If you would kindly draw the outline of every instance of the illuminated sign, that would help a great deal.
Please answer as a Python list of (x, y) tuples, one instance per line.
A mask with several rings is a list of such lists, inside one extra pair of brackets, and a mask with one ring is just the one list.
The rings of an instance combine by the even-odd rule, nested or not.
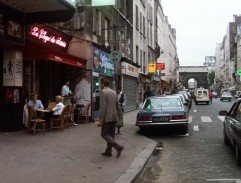
[(62, 36), (57, 35), (57, 34), (55, 35), (50, 32), (47, 31), (44, 27), (32, 26), (29, 31), (29, 35), (34, 37), (39, 40), (40, 40), (44, 43), (49, 43), (57, 45), (61, 47), (65, 48), (67, 45), (66, 41), (64, 41)]
[(156, 66), (156, 70), (164, 70), (165, 68), (165, 63), (157, 63)]
[(149, 67), (149, 72), (154, 73), (156, 70), (156, 64), (149, 64), (148, 67), (149, 65), (148, 69)]

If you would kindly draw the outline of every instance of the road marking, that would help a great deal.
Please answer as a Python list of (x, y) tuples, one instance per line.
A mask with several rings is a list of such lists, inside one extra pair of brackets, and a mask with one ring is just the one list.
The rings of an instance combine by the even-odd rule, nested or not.
[(225, 116), (218, 116), (219, 119), (223, 122), (225, 118)]
[(191, 123), (192, 123), (192, 116), (189, 116), (188, 118), (188, 122)]
[(217, 182), (230, 183), (241, 183), (241, 179), (206, 179), (207, 182), (216, 182), (219, 181)]
[(208, 116), (201, 116), (202, 123), (203, 122), (212, 122), (211, 118)]
[(194, 131), (199, 131), (199, 126), (198, 125), (194, 125)]

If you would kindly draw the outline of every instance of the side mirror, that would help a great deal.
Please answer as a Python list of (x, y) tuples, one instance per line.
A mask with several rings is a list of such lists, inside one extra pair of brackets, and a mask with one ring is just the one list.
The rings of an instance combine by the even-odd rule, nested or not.
[(225, 110), (221, 111), (219, 111), (219, 115), (222, 116), (227, 116), (228, 112)]

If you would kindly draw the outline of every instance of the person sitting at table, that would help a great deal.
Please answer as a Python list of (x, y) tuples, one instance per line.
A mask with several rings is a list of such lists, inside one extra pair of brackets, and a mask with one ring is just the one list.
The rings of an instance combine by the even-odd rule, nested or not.
[(57, 104), (56, 105), (52, 110), (53, 114), (53, 118), (58, 118), (61, 114), (62, 111), (64, 107), (63, 101), (63, 97), (59, 95), (57, 95), (56, 97), (55, 95), (55, 100)]
[(29, 107), (33, 107), (35, 110), (44, 109), (44, 107), (41, 101), (41, 100), (38, 99), (38, 94), (35, 92), (31, 94), (31, 100), (28, 101), (27, 106)]

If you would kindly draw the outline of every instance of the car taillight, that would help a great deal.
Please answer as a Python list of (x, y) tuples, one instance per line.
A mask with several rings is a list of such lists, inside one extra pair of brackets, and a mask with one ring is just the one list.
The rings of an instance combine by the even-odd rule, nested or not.
[(171, 119), (174, 120), (182, 119), (186, 119), (186, 115), (174, 115), (176, 116), (172, 116)]
[(151, 119), (151, 117), (149, 116), (138, 116), (137, 119), (137, 121), (150, 121)]

